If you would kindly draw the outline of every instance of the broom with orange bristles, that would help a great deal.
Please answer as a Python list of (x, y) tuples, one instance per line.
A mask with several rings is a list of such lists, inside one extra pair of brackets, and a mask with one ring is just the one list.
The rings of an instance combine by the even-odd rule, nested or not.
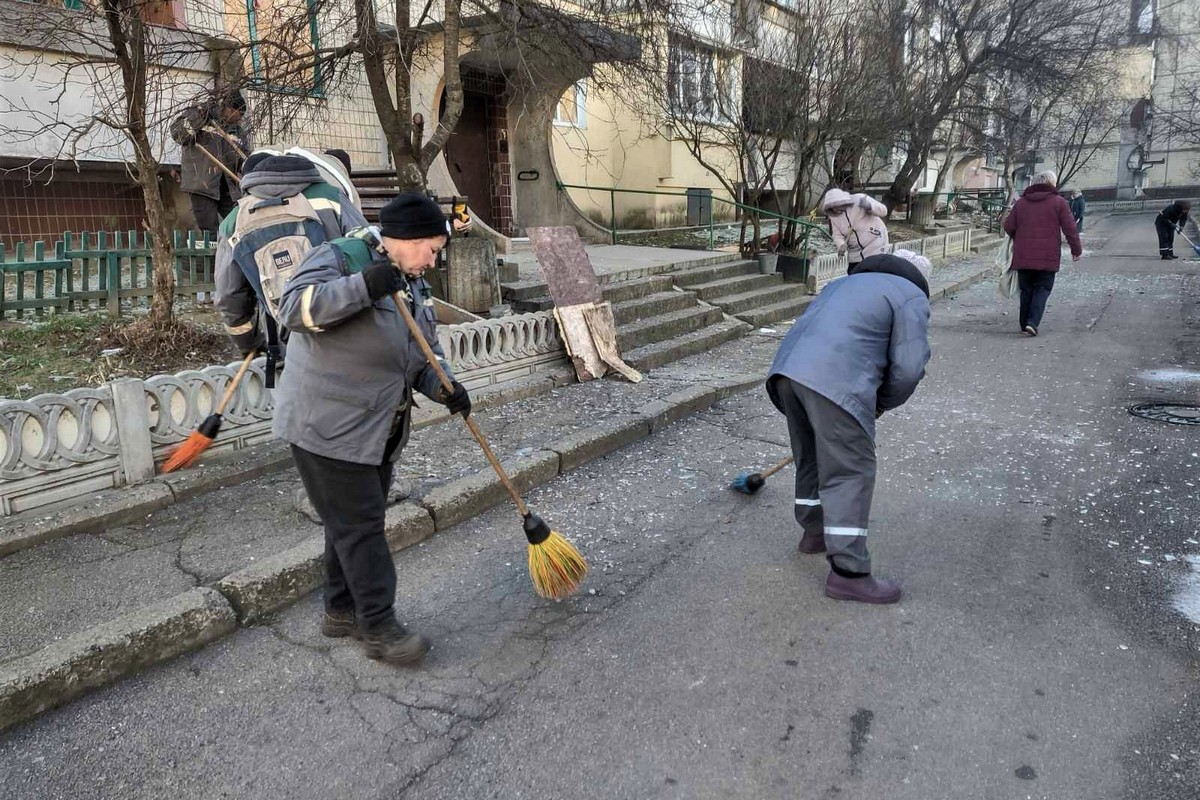
[[(463, 415), (464, 422), (480, 446), (523, 518), (523, 527), (528, 543), (528, 562), (530, 574), (536, 592), (542, 597), (562, 600), (578, 589), (588, 571), (586, 561), (569, 540), (550, 528), (540, 517), (530, 511), (494, 453), (481, 429), (469, 415)], [(437, 375), (443, 387), (448, 393), (453, 391), (452, 383), (414, 320), (403, 295), (397, 291), (391, 296), (413, 338), (419, 345), (426, 359)]]
[(246, 356), (240, 368), (226, 389), (223, 396), (214, 413), (209, 415), (189, 437), (177, 446), (162, 467), (162, 472), (167, 473), (194, 464), (206, 449), (211, 445), (220, 429), (222, 422), (222, 415), (258, 351), (251, 351)]

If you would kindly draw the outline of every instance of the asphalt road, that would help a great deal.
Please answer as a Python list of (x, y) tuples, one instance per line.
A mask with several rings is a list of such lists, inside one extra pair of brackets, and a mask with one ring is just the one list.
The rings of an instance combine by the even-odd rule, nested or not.
[[(1018, 334), (1014, 302), (1000, 302), (989, 282), (935, 308), (930, 373), (911, 403), (880, 422), (880, 478), (872, 527), (876, 570), (903, 579), (907, 596), (897, 607), (866, 607), (823, 598), (824, 560), (796, 553), (790, 469), (750, 499), (725, 488), (738, 469), (770, 465), (786, 453), (786, 425), (760, 392), (749, 392), (535, 491), (530, 504), (581, 547), (595, 570), (581, 595), (560, 604), (539, 601), (528, 586), (517, 517), (501, 508), (399, 555), (398, 605), (408, 623), (432, 635), (436, 647), (420, 670), (395, 670), (367, 661), (351, 643), (329, 643), (316, 634), (320, 600), (313, 596), (271, 622), (84, 699), (0, 737), (0, 796), (7, 798), (811, 798), (863, 799), (1006, 798), (1193, 800), (1200, 796), (1200, 498), (1200, 428), (1134, 418), (1125, 409), (1150, 400), (1200, 403), (1200, 261), (1156, 261), (1152, 221), (1140, 216), (1088, 222), (1086, 260), (1063, 271), (1037, 340)], [(775, 342), (760, 336), (724, 349), (715, 362), (764, 370)]]

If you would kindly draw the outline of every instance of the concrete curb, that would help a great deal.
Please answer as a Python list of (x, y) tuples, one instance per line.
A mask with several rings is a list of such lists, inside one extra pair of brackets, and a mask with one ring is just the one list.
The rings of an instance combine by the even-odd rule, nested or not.
[[(420, 503), (427, 510), (439, 532), (475, 516), (508, 499), (507, 491), (489, 466), (483, 471), (454, 480), (435, 488)], [(518, 491), (524, 493), (531, 488), (544, 484), (559, 474), (559, 457), (557, 453), (541, 450), (528, 456), (502, 461), (502, 466)]]
[(237, 629), (237, 620), (233, 610), (221, 594), (210, 588), (196, 588), (93, 628), (0, 667), (0, 731), (30, 719), (45, 711), (63, 704), (85, 693), (139, 670), (197, 648)]
[(978, 282), (997, 275), (997, 270), (994, 266), (990, 266), (968, 277), (931, 291), (931, 301), (939, 299), (943, 299), (959, 292)]

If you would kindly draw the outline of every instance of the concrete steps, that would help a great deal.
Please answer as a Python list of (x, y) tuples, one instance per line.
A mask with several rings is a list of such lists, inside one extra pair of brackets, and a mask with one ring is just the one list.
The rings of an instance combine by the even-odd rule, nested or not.
[[(625, 281), (603, 284), (599, 286), (603, 299), (615, 304), (653, 294), (671, 290), (672, 286), (671, 277), (664, 275), (657, 275)], [(529, 283), (505, 285), (504, 294), (506, 301), (512, 304), (515, 312), (524, 313), (551, 309), (555, 303), (548, 293), (548, 289), (545, 283)]]
[(721, 311), (716, 308), (695, 304), (690, 308), (654, 316), (624, 325), (619, 326), (617, 330), (618, 347), (624, 352), (665, 341), (672, 341), (681, 337), (722, 321), (723, 317)]
[(695, 293), (670, 289), (666, 291), (656, 292), (628, 301), (613, 303), (613, 314), (616, 325), (620, 326), (646, 319), (654, 316), (697, 307), (696, 297)]
[(772, 286), (782, 281), (782, 277), (777, 275), (767, 275), (759, 274), (756, 269), (755, 274), (739, 275), (701, 283), (684, 284), (688, 290), (696, 292), (698, 297), (702, 300), (709, 301), (715, 298), (743, 294), (756, 290)]
[(777, 279), (764, 286), (740, 293), (719, 296), (708, 300), (728, 314), (741, 317), (745, 313), (752, 312), (784, 301), (795, 300), (807, 296), (807, 288), (801, 284), (784, 282), (779, 276), (762, 276)]
[(756, 328), (784, 321), (791, 321), (797, 318), (815, 298), (815, 295), (793, 296), (795, 297), (740, 313), (736, 316)]
[(759, 269), (756, 262), (740, 259), (721, 264), (680, 270), (670, 273), (676, 284), (688, 288), (701, 284), (710, 284), (721, 281), (746, 276), (759, 276)]
[(810, 301), (806, 286), (787, 282), (778, 274), (761, 275), (756, 262), (743, 261), (717, 267), (710, 267), (674, 273), (676, 284), (696, 293), (702, 300), (718, 307), (725, 313), (738, 318), (756, 327), (796, 317)]
[(745, 335), (750, 329), (747, 324), (735, 319), (727, 319), (701, 329), (670, 340), (644, 346), (623, 353), (624, 360), (633, 367), (644, 372), (685, 357), (707, 351), (720, 344)]
[(975, 253), (981, 253), (990, 252), (1000, 247), (1005, 234), (987, 233), (977, 231), (972, 235), (971, 246), (971, 251)]

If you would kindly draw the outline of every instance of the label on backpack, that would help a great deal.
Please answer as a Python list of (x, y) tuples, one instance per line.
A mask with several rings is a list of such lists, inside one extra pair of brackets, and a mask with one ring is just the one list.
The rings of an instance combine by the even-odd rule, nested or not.
[(262, 198), (247, 196), (239, 200), (234, 232), (230, 239), (235, 262), (254, 286), (269, 314), (277, 320), (281, 295), (287, 282), (293, 275), (309, 251), (326, 240), (325, 230), (320, 218), (310, 202), (301, 192), (285, 198)]

